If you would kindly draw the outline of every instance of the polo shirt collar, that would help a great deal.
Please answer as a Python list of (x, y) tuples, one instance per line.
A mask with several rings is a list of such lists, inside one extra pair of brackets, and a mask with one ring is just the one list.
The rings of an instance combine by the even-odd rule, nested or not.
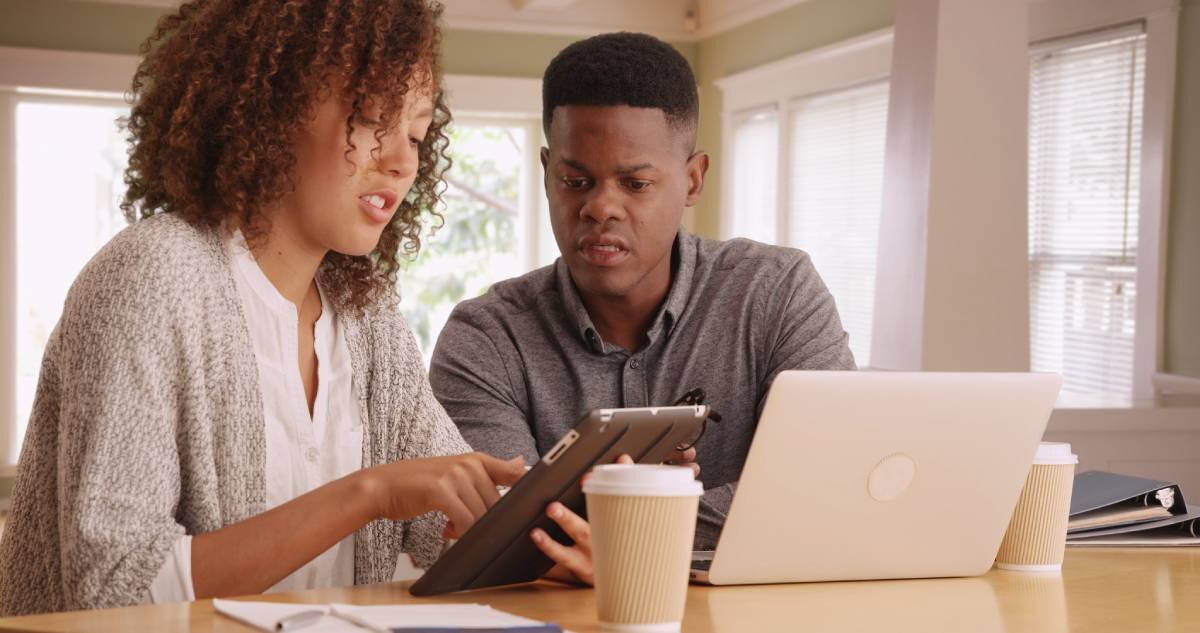
[[(672, 251), (672, 278), (667, 297), (647, 332), (651, 344), (661, 335), (669, 336), (675, 325), (679, 320), (690, 299), (696, 267), (697, 247), (698, 238), (681, 229), (677, 233)], [(569, 324), (576, 330), (588, 349), (595, 353), (606, 354), (614, 350), (613, 346), (604, 342), (597, 331), (577, 290), (564, 259), (560, 256), (555, 263), (555, 271), (560, 296)]]

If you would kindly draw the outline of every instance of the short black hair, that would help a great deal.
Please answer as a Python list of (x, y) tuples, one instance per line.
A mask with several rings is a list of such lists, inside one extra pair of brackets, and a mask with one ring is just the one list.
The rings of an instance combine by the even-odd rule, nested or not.
[(699, 101), (695, 77), (687, 60), (670, 45), (652, 36), (640, 33), (619, 32), (599, 35), (573, 43), (558, 53), (545, 70), (543, 81), (543, 127), (548, 137), (553, 113), (558, 106), (585, 105), (622, 105), (663, 110), (669, 124), (694, 136), (698, 121)]

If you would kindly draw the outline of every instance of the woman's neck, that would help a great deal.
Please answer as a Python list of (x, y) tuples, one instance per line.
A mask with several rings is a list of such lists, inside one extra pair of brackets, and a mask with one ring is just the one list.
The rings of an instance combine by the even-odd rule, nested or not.
[(314, 243), (288, 222), (276, 220), (269, 223), (269, 230), (251, 239), (248, 244), (260, 269), (281, 295), (299, 308), (315, 293), (314, 281), (319, 267), (328, 250)]

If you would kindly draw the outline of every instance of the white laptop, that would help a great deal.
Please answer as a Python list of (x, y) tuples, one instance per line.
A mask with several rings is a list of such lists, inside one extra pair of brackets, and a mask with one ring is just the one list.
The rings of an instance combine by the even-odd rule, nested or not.
[(1061, 377), (1053, 374), (1007, 373), (810, 372), (786, 371), (772, 383), (716, 552), (695, 552), (691, 579), (715, 585), (903, 578), (975, 576), (986, 572), (992, 565), (1060, 389)]

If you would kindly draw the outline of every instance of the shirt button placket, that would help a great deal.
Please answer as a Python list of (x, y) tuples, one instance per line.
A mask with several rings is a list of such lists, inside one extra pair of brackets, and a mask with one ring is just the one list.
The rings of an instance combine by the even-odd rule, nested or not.
[(645, 384), (645, 373), (641, 371), (643, 364), (641, 359), (634, 357), (627, 362), (623, 377), (624, 407), (641, 407), (648, 406)]

